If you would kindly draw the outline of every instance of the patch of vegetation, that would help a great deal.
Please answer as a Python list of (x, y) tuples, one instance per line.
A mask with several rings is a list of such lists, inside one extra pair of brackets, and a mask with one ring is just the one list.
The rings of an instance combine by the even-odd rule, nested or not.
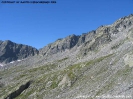
[(52, 70), (56, 68), (58, 66), (54, 64), (50, 64), (48, 65), (40, 66), (35, 68), (29, 69), (28, 72), (33, 73), (43, 71), (43, 72), (47, 72)]
[[(32, 79), (35, 81), (31, 84), (33, 85), (25, 91), (16, 98), (17, 99), (24, 99), (28, 98), (31, 94), (34, 94), (34, 92), (38, 92), (39, 93), (44, 91), (45, 89), (45, 95), (48, 91), (48, 93), (52, 90), (59, 87), (58, 86), (58, 85), (62, 80), (65, 74), (66, 75), (67, 73), (67, 77), (68, 76), (71, 83), (71, 86), (73, 86), (76, 81), (82, 77), (82, 73), (83, 73), (90, 68), (96, 64), (94, 63), (96, 63), (100, 62), (106, 58), (110, 57), (112, 54), (105, 56), (92, 60), (88, 61), (89, 62), (84, 62), (76, 64), (69, 66), (62, 70), (52, 71), (52, 69), (56, 68), (56, 64), (52, 64), (51, 66), (51, 64), (43, 66), (41, 66), (27, 70), (23, 71), (24, 72), (16, 77), (18, 80), (22, 78), (29, 77), (28, 79)], [(15, 86), (11, 87), (10, 86), (10, 90), (13, 91), (12, 88), (15, 88)], [(68, 59), (66, 58), (62, 60), (61, 61)], [(63, 87), (67, 87), (67, 83), (66, 85)], [(50, 84), (47, 83), (51, 82), (50, 83)]]
[(60, 80), (58, 78), (59, 74), (57, 72), (56, 74), (52, 74), (53, 77), (50, 78), (52, 82), (51, 86), (49, 87), (52, 89), (56, 88), (56, 86), (57, 88)]
[(53, 89), (57, 87), (58, 87), (58, 83), (55, 81), (53, 81), (50, 87)]
[(14, 78), (14, 80), (18, 80), (24, 78), (22, 77), (26, 77), (29, 76), (25, 74), (21, 74), (19, 75)]
[[(34, 86), (35, 84), (37, 86), (39, 90), (37, 91), (40, 91), (44, 89), (49, 90), (51, 90), (57, 87), (58, 87), (58, 82), (59, 84), (60, 79), (58, 79), (59, 73), (61, 72), (56, 72), (58, 71), (55, 72), (51, 72), (47, 74), (44, 74), (36, 79), (35, 80)], [(48, 86), (46, 86), (49, 82), (50, 80), (51, 82), (52, 83)], [(40, 87), (40, 85), (41, 85), (41, 86)]]
[(67, 73), (69, 78), (72, 80), (73, 80), (77, 77), (76, 76), (72, 71), (70, 71)]
[[(73, 83), (77, 80), (75, 79), (78, 79), (84, 72), (90, 68), (92, 68), (90, 67), (97, 63), (105, 59), (106, 58), (107, 58), (113, 55), (114, 54), (109, 54), (109, 55), (101, 57), (97, 59), (93, 60), (91, 60), (88, 62), (79, 63), (71, 66), (67, 67), (64, 72), (67, 74), (68, 74), (68, 76), (71, 80)], [(103, 72), (107, 70), (107, 68), (105, 68), (103, 69), (102, 67), (101, 71), (99, 71), (100, 74), (103, 70)], [(83, 67), (81, 66), (84, 65)]]
[(86, 63), (88, 64), (85, 65), (88, 65), (93, 64), (94, 66), (94, 64), (99, 62), (113, 55), (114, 54), (110, 54), (106, 56), (105, 56), (92, 60)]

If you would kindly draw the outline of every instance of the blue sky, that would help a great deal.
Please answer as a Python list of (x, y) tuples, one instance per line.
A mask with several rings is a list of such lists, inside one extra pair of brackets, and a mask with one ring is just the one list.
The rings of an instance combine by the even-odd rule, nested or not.
[[(122, 17), (126, 16), (132, 13), (133, 13), (133, 0), (54, 0), (58, 3), (54, 4), (4, 4), (0, 3), (0, 40), (10, 40), (17, 43), (20, 43), (32, 46), (38, 48), (38, 49), (43, 47), (50, 43), (54, 42), (55, 41), (59, 38), (63, 38), (69, 35), (73, 34), (80, 35), (83, 33), (89, 32), (89, 31), (97, 29), (99, 26), (104, 25), (112, 24), (114, 22), (118, 19)], [(51, 1), (49, 0), (37, 0), (40, 1)], [(27, 0), (30, 1), (38, 1), (36, 0)], [(14, 0), (9, 0), (12, 1), (16, 1)]]

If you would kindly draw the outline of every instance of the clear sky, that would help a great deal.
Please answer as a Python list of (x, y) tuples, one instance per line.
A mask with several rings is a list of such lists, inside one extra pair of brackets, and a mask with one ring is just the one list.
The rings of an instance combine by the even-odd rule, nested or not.
[[(38, 48), (38, 49), (43, 47), (47, 45), (48, 44), (53, 42), (59, 38), (63, 38), (69, 35), (73, 34), (80, 35), (83, 33), (89, 32), (89, 31), (97, 29), (99, 26), (111, 24), (120, 18), (128, 15), (132, 13), (133, 15), (133, 0), (52, 0), (58, 2), (55, 4), (50, 4), (52, 3), (46, 4), (16, 4), (11, 4), (7, 3), (5, 4), (1, 3), (2, 0), (0, 0), (0, 36), (0, 40), (10, 40), (17, 43), (20, 43), (32, 46)], [(51, 1), (49, 0), (24, 0), (27, 1)], [(14, 0), (9, 0), (12, 1), (16, 1)]]

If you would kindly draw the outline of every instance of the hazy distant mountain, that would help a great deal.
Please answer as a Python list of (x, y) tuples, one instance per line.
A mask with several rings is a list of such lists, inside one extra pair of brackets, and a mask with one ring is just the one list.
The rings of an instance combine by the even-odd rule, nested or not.
[[(1, 63), (0, 74), (0, 99), (61, 99), (105, 99), (109, 98), (114, 99), (118, 98), (119, 99), (133, 99), (133, 39), (133, 14), (129, 15), (122, 18), (110, 25), (101, 26), (95, 30), (83, 34), (79, 36), (74, 35), (74, 34), (62, 39), (58, 39), (58, 40), (46, 46), (39, 50), (39, 52), (35, 49), (31, 47), (26, 46), (18, 45), (9, 41), (0, 41), (0, 57), (3, 61), (7, 61), (9, 56), (10, 61), (14, 60), (20, 57), (20, 59), (27, 57), (26, 59), (22, 60), (21, 62), (17, 61), (3, 65)], [(30, 55), (33, 57), (28, 57)]]
[(29, 56), (33, 56), (37, 54), (38, 54), (38, 50), (37, 49), (30, 46), (19, 44), (17, 44), (9, 40), (5, 40), (7, 41), (0, 41), (0, 62), (5, 62), (6, 63), (16, 60), (25, 58)]

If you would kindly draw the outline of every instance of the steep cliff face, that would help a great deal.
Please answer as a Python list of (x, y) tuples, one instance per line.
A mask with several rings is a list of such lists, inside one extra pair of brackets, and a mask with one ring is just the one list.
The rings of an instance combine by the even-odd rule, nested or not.
[(79, 36), (75, 35), (71, 35), (63, 39), (60, 39), (54, 42), (55, 43), (48, 44), (50, 45), (43, 47), (45, 48), (40, 49), (40, 54), (45, 55), (50, 55), (55, 54), (59, 52), (65, 51), (67, 49), (69, 50), (75, 47), (82, 46), (81, 51), (81, 55), (85, 55), (86, 54), (90, 51), (98, 50), (99, 47), (105, 44), (107, 44), (113, 40), (118, 38), (119, 35), (116, 34), (118, 33), (128, 28), (131, 26), (132, 26), (133, 22), (133, 16), (131, 13), (131, 15), (121, 18), (115, 22), (111, 25), (101, 26), (97, 29), (87, 33), (85, 33)]
[(43, 47), (45, 48), (40, 49), (40, 54), (46, 55), (47, 53), (47, 55), (56, 54), (56, 53), (64, 51), (64, 50), (73, 48), (77, 43), (79, 38), (80, 37), (75, 35), (71, 35), (63, 39), (59, 39), (53, 43), (49, 44), (50, 45)]
[(28, 57), (29, 56), (33, 56), (37, 54), (38, 54), (38, 50), (37, 49), (30, 46), (19, 44), (17, 44), (11, 41), (7, 40), (5, 41), (0, 41), (0, 62), (4, 62), (7, 63), (18, 59), (22, 59)]

